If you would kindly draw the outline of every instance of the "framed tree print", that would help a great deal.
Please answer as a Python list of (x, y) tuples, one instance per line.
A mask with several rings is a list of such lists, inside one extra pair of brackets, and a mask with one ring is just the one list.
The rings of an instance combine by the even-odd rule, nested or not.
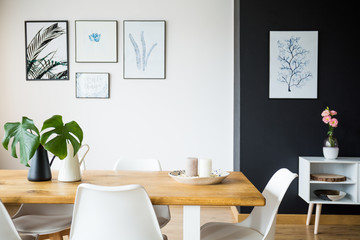
[(288, 99), (316, 99), (318, 91), (317, 76), (318, 35), (318, 31), (270, 31), (270, 62), (269, 85), (269, 98)]
[(76, 62), (92, 63), (106, 63), (117, 62), (117, 21), (113, 20), (94, 21), (78, 20), (75, 23), (75, 50), (75, 58)]
[(124, 79), (165, 79), (165, 21), (161, 20), (152, 20), (147, 21), (143, 20), (125, 20), (123, 28), (124, 33), (123, 36), (123, 51), (124, 57), (123, 62), (124, 66), (123, 69)]
[(26, 80), (69, 80), (68, 62), (69, 64), (68, 55), (68, 21), (25, 21), (25, 31), (26, 53)]

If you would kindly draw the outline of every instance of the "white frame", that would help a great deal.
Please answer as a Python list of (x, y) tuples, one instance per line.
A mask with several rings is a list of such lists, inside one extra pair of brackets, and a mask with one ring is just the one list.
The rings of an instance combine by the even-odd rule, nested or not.
[(123, 54), (124, 59), (123, 60), (124, 67), (123, 68), (123, 75), (124, 79), (165, 79), (165, 20), (125, 20), (123, 23)]
[[(270, 31), (270, 37), (269, 46), (270, 50), (269, 59), (270, 64), (269, 79), (269, 98), (282, 99), (317, 99), (318, 93), (317, 65), (318, 51), (318, 31)], [(296, 50), (292, 49), (292, 54), (289, 53), (289, 44), (293, 47), (298, 47), (298, 51), (294, 54)], [(292, 65), (288, 65), (290, 61)], [(297, 57), (291, 57), (295, 55)]]
[(78, 72), (75, 77), (76, 79), (76, 98), (109, 98), (110, 96), (109, 77), (109, 73), (90, 73)]
[[(117, 62), (117, 56), (118, 58), (117, 49), (117, 20), (101, 20), (97, 21), (89, 20), (75, 20), (75, 62), (98, 63), (104, 63)], [(100, 38), (94, 38), (92, 34), (101, 34)]]

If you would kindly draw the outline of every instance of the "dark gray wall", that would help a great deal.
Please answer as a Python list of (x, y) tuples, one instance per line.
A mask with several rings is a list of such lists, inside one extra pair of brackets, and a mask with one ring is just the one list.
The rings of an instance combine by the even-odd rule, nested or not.
[[(237, 70), (240, 66), (240, 101), (240, 107), (235, 109), (236, 114), (240, 119), (240, 146), (234, 146), (240, 148), (240, 168), (261, 192), (274, 172), (280, 168), (285, 167), (294, 172), (298, 172), (298, 156), (322, 156), (322, 142), (326, 136), (327, 126), (322, 123), (320, 113), (327, 106), (338, 111), (339, 127), (334, 131), (340, 146), (340, 156), (360, 156), (360, 112), (359, 101), (360, 81), (358, 76), (359, 58), (359, 44), (357, 20), (359, 9), (354, 1), (342, 1), (337, 4), (321, 1), (251, 0), (240, 0), (240, 64), (235, 66)], [(318, 61), (318, 100), (279, 100), (269, 99), (269, 31), (293, 31), (307, 30), (315, 30), (319, 32)], [(298, 195), (298, 180), (292, 183), (278, 213), (307, 213), (307, 204)], [(360, 206), (345, 206), (325, 205), (322, 213), (355, 214), (360, 214)], [(248, 212), (250, 208), (242, 208), (241, 212)], [(239, 135), (239, 130), (234, 133)]]

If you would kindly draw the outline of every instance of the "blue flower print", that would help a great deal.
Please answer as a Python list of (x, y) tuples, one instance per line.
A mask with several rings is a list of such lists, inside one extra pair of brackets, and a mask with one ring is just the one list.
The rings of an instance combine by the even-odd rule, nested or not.
[(93, 33), (90, 35), (89, 36), (90, 41), (99, 42), (101, 37), (101, 34), (95, 33)]

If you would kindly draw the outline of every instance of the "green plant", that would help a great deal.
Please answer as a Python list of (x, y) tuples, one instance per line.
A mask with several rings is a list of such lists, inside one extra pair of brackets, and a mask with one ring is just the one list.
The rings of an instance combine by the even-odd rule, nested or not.
[(67, 155), (67, 143), (70, 143), (74, 149), (74, 157), (81, 146), (83, 138), (83, 132), (80, 126), (74, 121), (69, 122), (64, 125), (61, 115), (55, 115), (44, 121), (43, 125), (40, 132), (32, 120), (24, 116), (22, 118), (22, 122), (9, 122), (4, 125), (5, 134), (2, 143), (3, 147), (8, 151), (9, 141), (13, 138), (11, 146), (11, 155), (15, 158), (17, 158), (16, 145), (19, 144), (20, 152), (20, 162), (26, 166), (29, 166), (28, 161), (32, 158), (40, 144), (47, 150), (61, 159), (64, 159)]

